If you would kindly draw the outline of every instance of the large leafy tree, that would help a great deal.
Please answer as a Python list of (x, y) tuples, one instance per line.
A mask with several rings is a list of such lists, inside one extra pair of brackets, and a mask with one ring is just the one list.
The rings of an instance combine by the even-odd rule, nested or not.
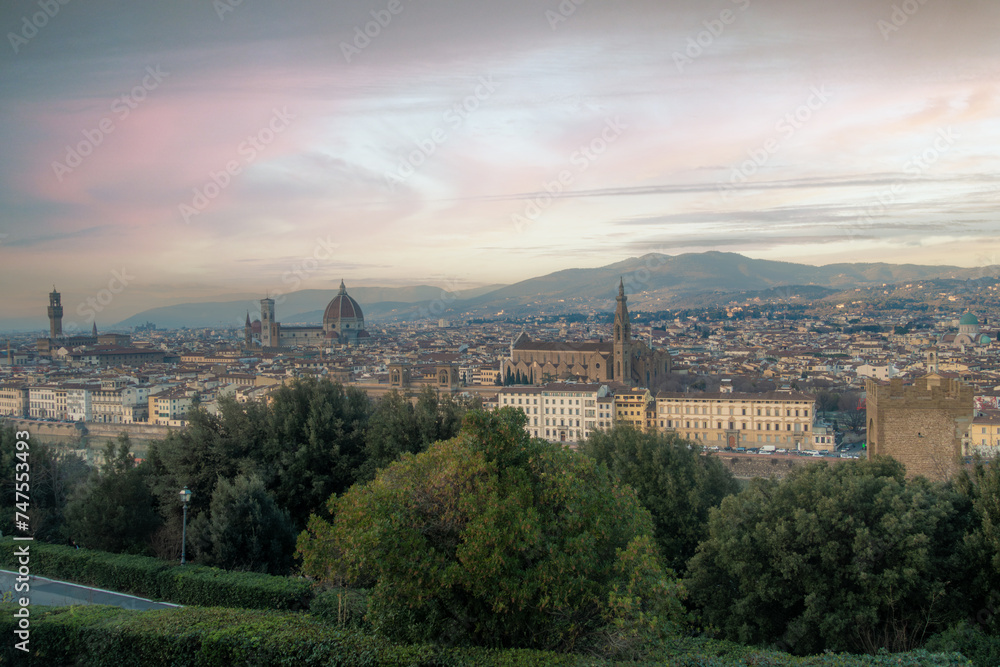
[(340, 384), (309, 378), (278, 389), (273, 395), (271, 405), (258, 402), (240, 404), (229, 398), (220, 398), (218, 415), (197, 409), (190, 414), (188, 428), (150, 447), (147, 466), (154, 491), (159, 498), (171, 524), (180, 524), (180, 508), (176, 494), (184, 485), (193, 490), (189, 518), (193, 520), (208, 509), (218, 478), (232, 480), (239, 476), (260, 476), (280, 507), (288, 510), (294, 524), (301, 529), (310, 514), (320, 508), (331, 493), (345, 491), (355, 480), (356, 470), (364, 459), (364, 433), (371, 407), (367, 394), (354, 388), (346, 390)]
[(423, 449), (419, 436), (414, 406), (408, 399), (396, 390), (392, 390), (382, 397), (375, 408), (368, 422), (365, 438), (364, 459), (357, 471), (357, 480), (368, 481), (374, 478), (376, 472), (397, 459), (404, 453), (417, 453)]
[(231, 482), (220, 477), (211, 499), (210, 518), (206, 519), (204, 513), (192, 527), (192, 542), (197, 545), (197, 559), (205, 564), (229, 569), (262, 572), (273, 574), (286, 574), (290, 568), (295, 544), (295, 533), (287, 512), (280, 509), (267, 491), (261, 478), (257, 476), (248, 477), (240, 475)]
[(188, 427), (180, 431), (171, 432), (165, 440), (151, 445), (142, 467), (148, 475), (152, 489), (169, 516), (179, 524), (181, 507), (177, 499), (178, 490), (186, 486), (193, 492), (190, 505), (189, 518), (193, 519), (208, 510), (214, 488), (219, 478), (231, 479), (240, 474), (251, 474), (260, 470), (264, 463), (261, 454), (267, 432), (268, 420), (266, 406), (252, 402), (243, 407), (230, 399), (220, 399), (220, 414), (213, 415), (201, 409), (189, 413)]
[(994, 459), (990, 461), (976, 460), (972, 466), (961, 471), (957, 478), (957, 487), (962, 495), (972, 503), (972, 524), (966, 539), (966, 549), (973, 574), (966, 582), (965, 591), (972, 620), (985, 630), (994, 634), (1000, 631), (1000, 462)]
[(456, 436), (460, 429), (463, 415), (472, 406), (471, 402), (454, 399), (450, 393), (440, 394), (429, 386), (425, 386), (418, 395), (415, 404), (397, 390), (391, 390), (379, 400), (368, 421), (365, 435), (364, 458), (356, 473), (356, 481), (371, 481), (378, 470), (398, 459), (404, 453), (420, 453), (435, 441), (448, 439)]
[(94, 471), (88, 482), (77, 487), (66, 507), (66, 533), (79, 545), (98, 550), (146, 554), (151, 551), (150, 537), (163, 522), (157, 511), (156, 500), (149, 487), (143, 471), (136, 467), (134, 459), (130, 453), (128, 437), (122, 437), (116, 445), (109, 442), (105, 451), (106, 462), (99, 471)]
[(960, 550), (968, 524), (968, 501), (947, 486), (933, 484), (922, 478), (906, 480), (903, 466), (893, 460), (860, 460), (829, 466), (824, 462), (801, 468), (782, 481), (756, 480), (740, 494), (726, 498), (710, 517), (710, 534), (691, 561), (686, 582), (707, 623), (717, 627), (726, 638), (745, 643), (773, 643), (797, 653), (815, 653), (823, 650), (873, 652), (883, 647), (893, 651), (912, 649), (959, 616), (962, 605), (961, 583), (967, 575), (968, 562)]
[(346, 390), (338, 383), (309, 378), (296, 381), (290, 386), (280, 388), (273, 394), (267, 439), (260, 453), (265, 465), (261, 473), (279, 505), (288, 510), (297, 527), (303, 526), (308, 516), (319, 509), (332, 493), (341, 493), (354, 483), (356, 471), (364, 459), (364, 433), (371, 410), (370, 400), (364, 391), (353, 387)]
[(430, 640), (509, 647), (618, 651), (650, 646), (650, 636), (673, 626), (681, 614), (678, 585), (662, 568), (652, 536), (652, 519), (629, 487), (620, 485), (593, 459), (525, 435), (523, 414), (507, 407), (492, 413), (470, 411), (457, 438), (436, 443), (419, 455), (408, 455), (379, 472), (374, 480), (329, 500), (333, 523), (314, 516), (298, 541), (304, 572), (322, 580), (371, 587), (369, 616), (377, 631), (402, 640)]
[[(15, 430), (8, 426), (0, 430), (0, 496), (3, 506), (9, 510), (0, 515), (0, 530), (5, 534), (13, 533), (15, 516), (14, 512), (16, 503), (23, 503), (23, 497), (18, 498), (15, 493), (18, 484), (25, 481), (29, 483), (27, 521), (31, 535), (45, 541), (59, 541), (62, 536), (65, 508), (73, 489), (87, 480), (89, 468), (79, 456), (59, 451), (53, 447), (27, 439), (27, 448), (17, 449), (17, 439)], [(18, 481), (18, 476), (26, 472), (27, 476)]]
[(723, 498), (739, 491), (739, 485), (729, 471), (717, 458), (702, 455), (702, 448), (672, 434), (643, 433), (633, 428), (620, 426), (608, 431), (596, 431), (584, 444), (583, 451), (605, 465), (623, 482), (633, 487), (643, 505), (651, 512), (654, 522), (656, 540), (668, 565), (676, 571), (682, 571), (702, 540), (708, 536), (709, 509), (719, 505)]

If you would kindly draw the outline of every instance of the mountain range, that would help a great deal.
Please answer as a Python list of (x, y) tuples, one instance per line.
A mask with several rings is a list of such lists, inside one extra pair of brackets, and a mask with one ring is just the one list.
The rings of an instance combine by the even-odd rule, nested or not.
[[(456, 292), (426, 285), (406, 287), (349, 287), (349, 294), (359, 302), (369, 323), (394, 320), (510, 316), (612, 310), (620, 279), (624, 283), (632, 309), (657, 310), (684, 307), (686, 300), (704, 302), (704, 295), (771, 290), (788, 286), (809, 286), (840, 291), (853, 288), (942, 278), (965, 280), (1000, 275), (1000, 265), (970, 268), (908, 264), (866, 263), (843, 263), (817, 266), (749, 258), (739, 254), (713, 251), (678, 255), (649, 254), (594, 268), (561, 270), (508, 285), (494, 285)], [(151, 321), (159, 328), (241, 326), (248, 311), (252, 319), (259, 317), (259, 300), (243, 298), (209, 303), (185, 303), (143, 311), (114, 325), (114, 329), (127, 329)], [(276, 306), (278, 321), (287, 324), (315, 324), (321, 321), (324, 308), (337, 292), (328, 290), (303, 290), (281, 296)]]

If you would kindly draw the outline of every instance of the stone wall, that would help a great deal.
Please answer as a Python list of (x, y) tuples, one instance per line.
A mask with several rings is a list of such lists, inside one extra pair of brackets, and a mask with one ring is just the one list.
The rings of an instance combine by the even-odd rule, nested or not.
[(116, 424), (88, 423), (86, 429), (91, 439), (113, 439), (123, 432), (127, 433), (132, 441), (142, 441), (146, 442), (165, 439), (170, 432), (180, 430), (180, 427), (176, 427), (141, 423), (127, 424)]
[(53, 445), (62, 451), (76, 454), (88, 462), (96, 465), (104, 462), (103, 451), (107, 442), (116, 440), (122, 432), (128, 433), (132, 446), (132, 453), (139, 459), (145, 458), (149, 443), (163, 439), (172, 431), (179, 428), (141, 423), (133, 424), (106, 424), (75, 422), (49, 422), (26, 419), (7, 418), (3, 421), (17, 430), (26, 430), (30, 435), (30, 442)]
[(723, 453), (714, 455), (739, 479), (751, 479), (756, 477), (782, 479), (789, 475), (796, 468), (814, 464), (820, 461), (826, 461), (832, 464), (837, 464), (849, 460), (831, 457), (789, 456), (750, 454), (736, 454)]
[(26, 430), (30, 435), (30, 442), (38, 442), (48, 444), (71, 444), (80, 443), (84, 435), (84, 431), (77, 423), (61, 422), (49, 422), (8, 417), (4, 417), (3, 423), (12, 427), (16, 430)]

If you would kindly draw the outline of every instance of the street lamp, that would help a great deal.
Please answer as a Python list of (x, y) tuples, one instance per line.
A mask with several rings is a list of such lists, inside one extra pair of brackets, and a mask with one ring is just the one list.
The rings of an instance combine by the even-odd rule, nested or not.
[(179, 492), (183, 505), (182, 537), (182, 544), (181, 565), (185, 564), (186, 546), (186, 521), (187, 505), (193, 493), (186, 486)]

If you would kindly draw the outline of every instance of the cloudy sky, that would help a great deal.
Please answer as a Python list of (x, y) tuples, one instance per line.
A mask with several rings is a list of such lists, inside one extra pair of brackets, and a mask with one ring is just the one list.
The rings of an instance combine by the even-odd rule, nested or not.
[(884, 261), (973, 266), (999, 263), (1000, 131), (1000, 4), (993, 0), (350, 0), (6, 0), (0, 10), (0, 143), (0, 243), (7, 314), (44, 320), (45, 293), (56, 283), (70, 318), (89, 297), (114, 292), (97, 321), (114, 322), (149, 307), (229, 295), (357, 285), (435, 284), (451, 288), (511, 282), (567, 267), (597, 266), (649, 252), (737, 251), (753, 257), (821, 264), (842, 261)]

